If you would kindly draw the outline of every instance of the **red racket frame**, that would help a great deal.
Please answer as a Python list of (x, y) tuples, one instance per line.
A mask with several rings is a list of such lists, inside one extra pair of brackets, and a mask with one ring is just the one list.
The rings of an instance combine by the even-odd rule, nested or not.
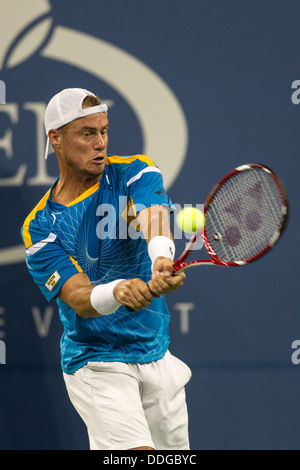
[[(173, 268), (173, 274), (198, 265), (210, 265), (230, 267), (234, 267), (244, 265), (254, 261), (261, 257), (271, 249), (280, 237), (286, 225), (288, 214), (288, 200), (285, 188), (279, 178), (273, 170), (266, 166), (261, 164), (245, 164), (236, 168), (221, 179), (214, 187), (208, 196), (204, 205), (204, 215), (207, 215), (211, 202), (215, 195), (225, 182), (238, 173), (251, 170), (252, 169), (260, 169), (268, 173), (273, 179), (280, 193), (282, 204), (282, 214), (281, 225), (267, 244), (260, 252), (250, 258), (243, 260), (232, 262), (220, 260), (214, 251), (208, 239), (206, 231), (206, 227), (195, 233), (189, 242), (186, 248), (175, 262)], [(200, 235), (202, 237), (205, 248), (211, 259), (190, 261), (185, 263)]]

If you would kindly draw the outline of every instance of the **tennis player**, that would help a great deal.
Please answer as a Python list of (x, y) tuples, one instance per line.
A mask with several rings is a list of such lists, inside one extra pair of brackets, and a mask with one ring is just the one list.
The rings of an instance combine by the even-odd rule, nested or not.
[(188, 418), (184, 387), (191, 377), (190, 368), (169, 352), (169, 313), (164, 296), (182, 285), (185, 275), (171, 276), (175, 249), (169, 225), (169, 214), (172, 204), (163, 187), (163, 179), (159, 168), (145, 155), (121, 156), (107, 155), (109, 121), (107, 107), (95, 94), (83, 89), (74, 88), (63, 90), (51, 99), (44, 114), (47, 139), (45, 158), (55, 150), (61, 174), (26, 219), (21, 231), (26, 250), (26, 262), (30, 273), (48, 301), (56, 300), (64, 330), (61, 340), (61, 365), (70, 400), (86, 424), (91, 449), (107, 450), (156, 449), (189, 449)]

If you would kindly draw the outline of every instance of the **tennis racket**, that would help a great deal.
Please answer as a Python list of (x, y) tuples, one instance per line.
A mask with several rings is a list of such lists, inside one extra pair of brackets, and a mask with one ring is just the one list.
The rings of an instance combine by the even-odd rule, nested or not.
[[(205, 224), (203, 228), (192, 236), (185, 249), (175, 262), (173, 274), (200, 265), (210, 265), (231, 267), (244, 265), (258, 259), (268, 252), (279, 239), (286, 225), (288, 214), (288, 200), (285, 188), (274, 171), (267, 167), (259, 164), (246, 164), (236, 168), (223, 178), (219, 182), (211, 191), (204, 205)], [(186, 262), (199, 238), (202, 237), (204, 246), (211, 259)]]

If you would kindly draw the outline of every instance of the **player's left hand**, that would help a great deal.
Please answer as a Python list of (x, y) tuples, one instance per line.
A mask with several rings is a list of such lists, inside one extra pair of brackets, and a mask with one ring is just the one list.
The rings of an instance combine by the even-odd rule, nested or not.
[(158, 257), (155, 261), (153, 268), (153, 272), (151, 280), (148, 283), (150, 291), (156, 296), (170, 293), (182, 286), (183, 282), (186, 277), (185, 273), (181, 272), (175, 276), (172, 275), (174, 262), (169, 258)]

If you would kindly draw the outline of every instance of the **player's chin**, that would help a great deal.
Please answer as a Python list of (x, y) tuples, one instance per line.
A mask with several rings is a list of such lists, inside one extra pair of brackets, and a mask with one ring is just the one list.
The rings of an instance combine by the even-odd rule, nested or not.
[(100, 175), (104, 172), (106, 161), (104, 160), (91, 160), (87, 166), (87, 171), (93, 175)]

